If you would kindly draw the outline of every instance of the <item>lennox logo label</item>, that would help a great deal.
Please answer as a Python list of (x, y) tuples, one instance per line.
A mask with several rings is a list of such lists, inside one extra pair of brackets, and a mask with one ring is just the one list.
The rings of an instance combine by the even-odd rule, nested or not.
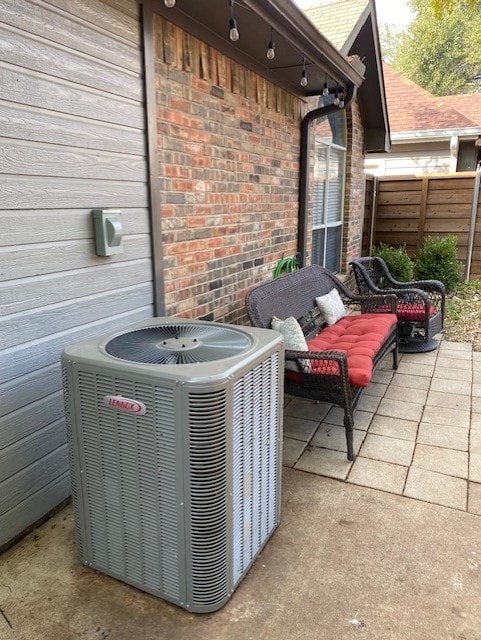
[(104, 405), (112, 408), (116, 410), (138, 415), (143, 415), (147, 412), (146, 405), (138, 401), (120, 396), (109, 395), (104, 397)]

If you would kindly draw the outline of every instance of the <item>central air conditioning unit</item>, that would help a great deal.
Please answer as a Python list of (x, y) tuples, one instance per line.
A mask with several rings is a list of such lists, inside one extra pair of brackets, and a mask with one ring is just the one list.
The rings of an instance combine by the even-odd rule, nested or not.
[(280, 334), (270, 330), (172, 318), (153, 318), (101, 339), (68, 347), (62, 355), (65, 403), (71, 470), (76, 539), (79, 555), (84, 564), (194, 612), (213, 612), (225, 604), (279, 523), (280, 510), (283, 346)]

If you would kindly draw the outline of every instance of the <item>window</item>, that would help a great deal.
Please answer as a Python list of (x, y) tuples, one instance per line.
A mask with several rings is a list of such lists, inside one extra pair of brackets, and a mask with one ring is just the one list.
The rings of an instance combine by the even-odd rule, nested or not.
[(317, 120), (314, 126), (314, 160), (311, 197), (312, 209), (312, 263), (321, 265), (333, 272), (339, 272), (341, 264), (344, 192), (346, 153), (346, 123), (344, 109)]

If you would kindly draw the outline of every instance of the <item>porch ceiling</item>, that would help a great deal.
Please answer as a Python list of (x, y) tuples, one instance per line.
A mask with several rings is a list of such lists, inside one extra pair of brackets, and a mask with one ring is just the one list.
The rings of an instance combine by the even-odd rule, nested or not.
[[(209, 0), (207, 4), (198, 0), (177, 0), (175, 7), (168, 9), (162, 0), (155, 0), (154, 11), (220, 51), (294, 94), (301, 97), (321, 94), (328, 73), (331, 88), (337, 84), (345, 88), (349, 85), (361, 86), (363, 79), (364, 65), (355, 59), (352, 64), (319, 32), (300, 9), (290, 0), (235, 0), (234, 13), (240, 34), (238, 42), (231, 42), (228, 37), (230, 10), (229, 0)], [(276, 53), (274, 60), (268, 60), (266, 54), (272, 26)], [(300, 80), (305, 57), (308, 82), (307, 87), (301, 87)]]

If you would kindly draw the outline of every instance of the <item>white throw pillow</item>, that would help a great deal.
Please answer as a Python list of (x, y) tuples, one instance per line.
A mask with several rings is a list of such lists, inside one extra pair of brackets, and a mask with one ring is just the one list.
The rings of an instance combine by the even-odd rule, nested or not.
[(346, 315), (346, 310), (337, 289), (334, 288), (327, 294), (316, 298), (316, 303), (322, 314), (328, 326), (333, 325), (340, 319)]
[[(281, 333), (284, 337), (285, 350), (308, 351), (307, 343), (301, 328), (297, 320), (292, 316), (284, 320), (282, 320), (274, 316), (271, 321), (271, 328)], [(286, 369), (298, 371), (297, 365), (292, 361), (286, 361)]]

